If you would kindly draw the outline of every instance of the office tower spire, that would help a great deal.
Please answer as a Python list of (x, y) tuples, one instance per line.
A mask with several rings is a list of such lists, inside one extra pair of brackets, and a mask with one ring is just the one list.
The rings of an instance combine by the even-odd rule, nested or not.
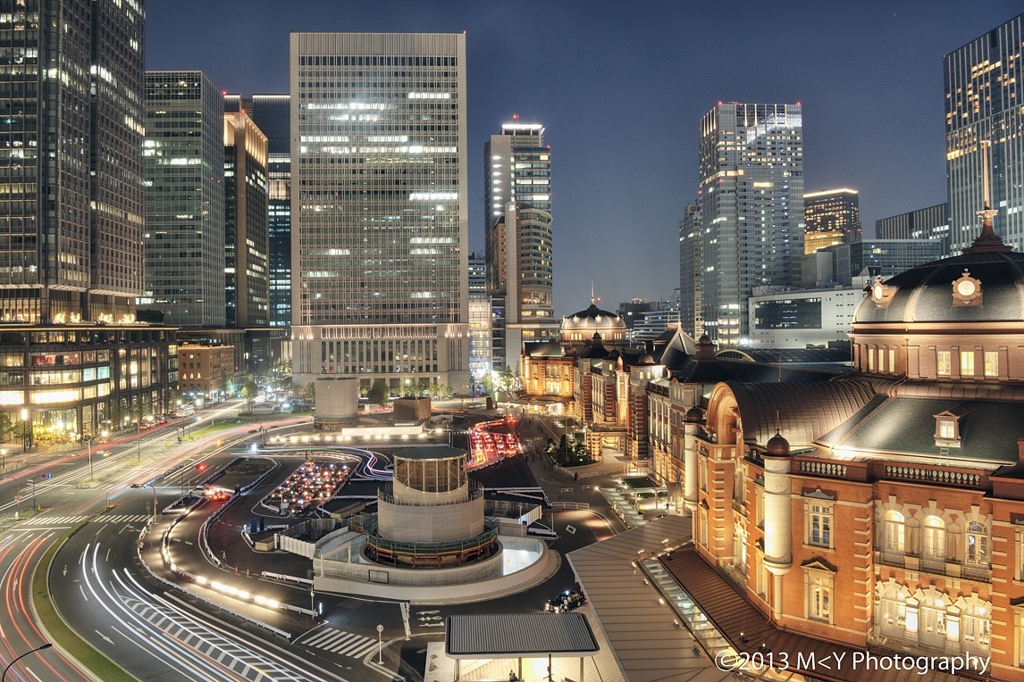
[(293, 369), (297, 383), (306, 383), (322, 373), (357, 374), (364, 390), (376, 379), (386, 380), (394, 394), (422, 390), (437, 382), (467, 392), (469, 385), (468, 361), (466, 103), (465, 35), (461, 34), (362, 34), (292, 33), (291, 40), (292, 273)]

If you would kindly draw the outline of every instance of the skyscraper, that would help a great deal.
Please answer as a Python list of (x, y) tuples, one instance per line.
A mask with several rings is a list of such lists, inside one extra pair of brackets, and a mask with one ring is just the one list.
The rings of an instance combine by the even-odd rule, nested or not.
[(469, 257), (468, 302), (470, 338), (470, 350), (469, 365), (473, 384), (479, 386), (490, 373), (492, 368), (491, 311), (491, 301), (486, 289), (486, 259), (482, 253), (471, 253)]
[(804, 253), (809, 254), (824, 248), (840, 244), (849, 244), (862, 240), (862, 231), (859, 210), (859, 199), (857, 190), (842, 188), (804, 194)]
[(6, 3), (0, 14), (0, 173), (4, 177), (0, 200), (0, 410), (4, 423), (17, 426), (21, 444), (74, 442), (108, 429), (114, 431), (168, 409), (169, 388), (177, 384), (175, 330), (135, 322), (136, 300), (143, 292), (143, 258), (144, 10), (135, 0), (56, 0)]
[(144, 148), (146, 191), (145, 255), (146, 259), (146, 307), (163, 312), (165, 323), (185, 327), (215, 327), (225, 325), (224, 138), (224, 99), (206, 75), (198, 71), (146, 72), (146, 137)]
[(687, 205), (685, 215), (679, 225), (680, 309), (680, 321), (683, 331), (698, 338), (704, 333), (702, 297), (701, 289), (703, 269), (702, 265), (701, 210), (697, 203)]
[(553, 310), (553, 266), (550, 164), (552, 152), (543, 142), (543, 125), (513, 122), (502, 125), (501, 134), (491, 136), (485, 147), (485, 238), (489, 294), (494, 297), (505, 299), (498, 304), (504, 309), (504, 317), (491, 333), (500, 336), (493, 347), (504, 349), (504, 354), (495, 353), (495, 371), (517, 366), (523, 342), (547, 339), (556, 335), (560, 327)]
[(224, 142), (225, 152), (224, 175), (225, 201), (225, 260), (226, 322), (229, 327), (263, 327), (269, 325), (268, 230), (267, 155), (267, 138), (244, 111), (224, 113)]
[(63, 0), (8, 9), (0, 25), (0, 40), (8, 65), (0, 76), (0, 159), (5, 189), (0, 195), (0, 320), (39, 323), (86, 320), (118, 321), (133, 318), (136, 298), (142, 291), (142, 162), (143, 110), (140, 97), (143, 75), (143, 12), (138, 4), (83, 0)]
[(286, 327), (291, 325), (291, 194), (290, 121), (290, 97), (286, 94), (257, 94), (252, 96), (247, 111), (252, 119), (268, 138), (269, 194), (269, 269), (270, 291), (270, 325), (274, 327)]
[(748, 325), (747, 300), (756, 286), (784, 286), (790, 282), (791, 259), (803, 252), (803, 188), (802, 117), (800, 104), (767, 104), (719, 103), (701, 121), (700, 164), (699, 169), (702, 236), (701, 255), (703, 269), (701, 293), (705, 331), (723, 346), (739, 345), (746, 337)]
[(385, 379), (394, 393), (425, 389), (434, 383), (452, 386), (458, 393), (469, 390), (467, 288), (468, 232), (465, 34), (362, 34), (292, 33), (290, 45), (292, 172), (293, 373), (298, 383), (306, 383), (322, 373), (356, 374), (364, 390), (376, 379)]
[(950, 250), (954, 255), (971, 244), (978, 231), (979, 220), (976, 213), (983, 204), (983, 157), (988, 155), (991, 206), (1000, 210), (994, 220), (995, 231), (1018, 250), (1024, 248), (1024, 185), (1020, 177), (1020, 168), (1024, 154), (1024, 112), (1020, 109), (1024, 96), (1024, 70), (1021, 57), (1021, 47), (1024, 42), (1024, 15), (1020, 15), (943, 57), (945, 93), (945, 118), (948, 198), (949, 204)]

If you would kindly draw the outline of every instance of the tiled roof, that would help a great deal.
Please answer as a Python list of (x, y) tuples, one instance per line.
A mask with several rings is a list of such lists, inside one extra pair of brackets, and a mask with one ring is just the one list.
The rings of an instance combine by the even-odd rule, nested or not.
[(870, 383), (857, 381), (789, 383), (782, 382), (766, 383), (727, 383), (737, 400), (745, 439), (764, 445), (774, 435), (777, 429), (789, 442), (792, 450), (811, 447), (818, 437), (829, 432), (857, 413), (876, 394)]
[(894, 453), (931, 458), (940, 457), (940, 446), (935, 445), (936, 415), (946, 412), (959, 416), (961, 447), (950, 447), (942, 459), (964, 459), (993, 464), (1012, 464), (1018, 461), (1018, 440), (1024, 423), (1024, 402), (966, 401), (954, 399), (897, 398), (886, 398), (865, 414), (858, 415), (855, 426), (840, 434), (835, 432), (825, 435), (821, 441), (832, 447), (851, 451), (855, 454)]

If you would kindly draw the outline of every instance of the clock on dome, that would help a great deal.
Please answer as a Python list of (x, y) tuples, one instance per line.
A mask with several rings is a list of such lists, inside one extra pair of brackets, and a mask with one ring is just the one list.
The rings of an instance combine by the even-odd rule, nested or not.
[(963, 274), (957, 279), (952, 282), (953, 305), (976, 305), (981, 303), (982, 287), (979, 280), (971, 276), (968, 270), (964, 269)]

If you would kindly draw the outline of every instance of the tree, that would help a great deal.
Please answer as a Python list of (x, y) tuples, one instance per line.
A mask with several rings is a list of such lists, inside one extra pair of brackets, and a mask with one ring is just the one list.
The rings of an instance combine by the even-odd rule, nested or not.
[(0, 413), (0, 443), (5, 442), (8, 438), (10, 436), (14, 435), (16, 431), (16, 426), (10, 415), (5, 413)]
[(255, 379), (252, 374), (246, 374), (242, 381), (241, 394), (242, 398), (246, 400), (249, 411), (252, 411), (258, 392), (258, 387)]
[(389, 399), (390, 391), (387, 383), (382, 379), (375, 379), (367, 394), (367, 397), (370, 403), (377, 404), (386, 407), (389, 403)]
[(308, 400), (315, 405), (316, 388), (315, 381), (312, 381), (302, 387), (299, 395), (304, 399)]
[(553, 440), (548, 440), (545, 452), (557, 465), (565, 467), (573, 467), (593, 463), (591, 456), (584, 441), (576, 435), (568, 436), (562, 435), (557, 446)]

